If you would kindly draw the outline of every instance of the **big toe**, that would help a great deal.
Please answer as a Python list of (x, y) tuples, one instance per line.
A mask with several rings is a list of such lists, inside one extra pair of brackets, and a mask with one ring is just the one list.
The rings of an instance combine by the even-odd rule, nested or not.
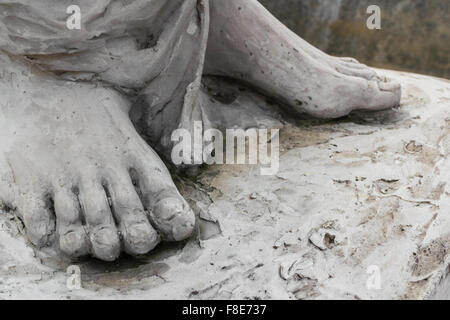
[(399, 97), (400, 97), (401, 93), (401, 87), (400, 83), (392, 79), (388, 78), (384, 76), (378, 76), (377, 79), (378, 86), (381, 91), (386, 91), (394, 93)]
[(369, 84), (373, 88), (367, 107), (361, 108), (363, 110), (378, 111), (387, 109), (398, 106), (400, 104), (401, 96), (401, 85), (394, 80), (382, 76), (378, 76), (377, 81), (373, 81)]
[(151, 218), (155, 226), (161, 234), (164, 239), (172, 241), (179, 241), (188, 238), (193, 232), (195, 224), (195, 216), (191, 209), (184, 199), (180, 197), (167, 197), (157, 202), (152, 211), (151, 212)]
[[(188, 204), (180, 194), (175, 186), (169, 173), (160, 159), (156, 156), (147, 160), (139, 158), (132, 172), (133, 179), (137, 181), (143, 203), (150, 215), (150, 219), (153, 226), (159, 233), (163, 240), (174, 241), (179, 241), (188, 238), (193, 232), (195, 224), (195, 216)], [(152, 166), (144, 165), (151, 162)]]

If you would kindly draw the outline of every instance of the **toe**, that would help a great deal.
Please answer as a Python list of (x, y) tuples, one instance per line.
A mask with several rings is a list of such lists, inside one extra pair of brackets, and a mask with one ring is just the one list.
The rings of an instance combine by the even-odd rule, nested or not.
[[(343, 75), (341, 75), (341, 83), (336, 91), (340, 94), (333, 94), (331, 99), (335, 99), (335, 102), (331, 100), (319, 102), (322, 107), (320, 116), (326, 115), (326, 117), (335, 118), (347, 115), (353, 111), (378, 111), (392, 108), (399, 105), (401, 96), (401, 87), (385, 79), (378, 77), (369, 81), (365, 79)], [(325, 106), (334, 106), (331, 108), (325, 109)]]
[(79, 203), (77, 197), (72, 191), (60, 189), (55, 190), (54, 198), (55, 212), (57, 220), (57, 232), (59, 236), (59, 243), (61, 251), (71, 257), (80, 257), (88, 254), (89, 248), (89, 241), (85, 229), (83, 225)]
[(400, 104), (401, 96), (401, 86), (394, 81), (384, 78), (378, 81), (371, 81), (370, 86), (372, 89), (373, 94), (371, 94), (369, 103), (368, 103), (366, 108), (361, 108), (361, 110), (365, 110), (376, 111), (383, 110), (398, 106)]
[(377, 78), (378, 86), (381, 91), (387, 91), (395, 93), (398, 95), (400, 95), (401, 91), (401, 84), (396, 81), (382, 76)]
[(374, 79), (377, 75), (375, 71), (370, 69), (371, 68), (352, 68), (345, 66), (339, 66), (335, 69), (339, 72), (346, 75), (351, 76), (363, 78), (369, 80), (370, 80)]
[(343, 62), (355, 64), (360, 64), (360, 62), (354, 58), (350, 57), (339, 57), (338, 59), (342, 61)]
[(91, 233), (90, 238), (92, 245), (92, 250), (93, 256), (101, 260), (108, 261), (113, 261), (117, 259), (120, 255), (120, 246), (119, 239), (116, 228), (109, 224), (101, 224), (103, 225), (98, 225), (92, 229)]
[(347, 68), (356, 69), (369, 69), (371, 68), (366, 65), (361, 63), (359, 63), (342, 62), (341, 61), (341, 65), (347, 67)]
[(122, 240), (125, 252), (132, 255), (138, 255), (147, 253), (153, 249), (160, 241), (159, 235), (151, 225), (147, 217), (143, 206), (128, 174), (124, 172), (122, 175), (115, 174), (115, 176), (110, 178), (108, 184), (107, 189), (112, 201), (112, 212), (118, 223), (119, 229), (122, 236)]
[(61, 252), (62, 252), (70, 257), (75, 258), (85, 256), (89, 253), (89, 249), (87, 235), (83, 228), (74, 228), (69, 230), (65, 233), (60, 235), (59, 243)]
[(83, 183), (80, 192), (80, 201), (89, 232), (89, 236), (92, 248), (92, 253), (94, 257), (106, 261), (114, 261), (120, 256), (120, 243), (117, 229), (107, 200), (105, 191), (100, 183), (91, 182)]
[(23, 201), (21, 208), (23, 220), (27, 231), (27, 236), (32, 243), (39, 248), (50, 245), (55, 231), (55, 220), (50, 208), (50, 201), (43, 195), (41, 196), (33, 195), (26, 197)]
[(173, 241), (178, 241), (186, 239), (192, 234), (195, 224), (195, 216), (188, 204), (179, 193), (167, 169), (157, 155), (149, 152), (147, 155), (153, 158), (136, 159), (134, 168), (131, 171), (133, 179), (137, 181), (143, 203), (149, 212), (152, 224), (164, 240)]
[(158, 201), (151, 212), (151, 218), (153, 222), (165, 239), (171, 241), (178, 241), (186, 239), (192, 234), (195, 223), (195, 217), (187, 202), (180, 196), (173, 196), (164, 198)]

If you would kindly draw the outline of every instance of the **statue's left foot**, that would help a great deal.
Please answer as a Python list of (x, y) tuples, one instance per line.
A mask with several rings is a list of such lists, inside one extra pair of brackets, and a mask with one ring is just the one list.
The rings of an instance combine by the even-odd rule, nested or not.
[(290, 35), (295, 43), (296, 47), (306, 54), (307, 54), (317, 61), (324, 64), (340, 73), (351, 76), (360, 77), (369, 80), (373, 80), (377, 78), (377, 73), (373, 69), (353, 58), (349, 57), (337, 57), (329, 55), (326, 53), (313, 46), (306, 41), (299, 37), (291, 31), (284, 27), (286, 36)]
[(264, 7), (254, 0), (236, 0), (227, 2), (213, 3), (211, 7), (211, 20), (210, 37), (205, 65), (205, 73), (235, 78), (283, 102), (296, 111), (322, 118), (335, 118), (347, 115), (354, 110), (368, 110), (372, 111), (386, 109), (396, 106), (400, 103), (401, 91), (400, 85), (394, 81), (379, 76), (371, 69), (351, 58), (334, 58), (314, 48), (290, 31), (270, 14)]

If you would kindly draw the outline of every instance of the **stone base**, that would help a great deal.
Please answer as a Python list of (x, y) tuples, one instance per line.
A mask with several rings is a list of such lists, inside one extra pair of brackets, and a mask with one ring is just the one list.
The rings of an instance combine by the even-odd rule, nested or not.
[[(67, 299), (111, 298), (136, 299), (239, 299), (245, 298), (292, 299), (397, 299), (450, 298), (449, 272), (450, 219), (450, 81), (412, 74), (385, 72), (403, 85), (402, 105), (398, 108), (378, 113), (358, 113), (336, 121), (298, 121), (298, 126), (289, 126), (281, 131), (281, 168), (277, 176), (261, 176), (257, 166), (211, 166), (202, 171), (195, 181), (177, 178), (178, 186), (199, 216), (198, 232), (195, 238), (183, 243), (162, 245), (153, 253), (136, 259), (125, 257), (114, 263), (104, 263), (89, 259), (76, 262), (81, 269), (83, 290), (69, 290), (66, 285), (67, 278), (66, 269), (72, 263), (54, 257), (52, 252), (37, 252), (28, 246), (11, 212), (0, 215), (0, 298)], [(373, 279), (373, 270), (380, 272), (380, 289), (372, 289), (366, 285)]]

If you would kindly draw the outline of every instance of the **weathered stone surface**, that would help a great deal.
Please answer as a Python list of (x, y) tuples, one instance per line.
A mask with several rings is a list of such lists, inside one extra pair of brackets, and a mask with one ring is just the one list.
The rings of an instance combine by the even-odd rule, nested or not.
[[(449, 298), (448, 276), (450, 215), (450, 190), (448, 184), (450, 173), (450, 85), (448, 81), (412, 74), (389, 72), (390, 76), (401, 82), (403, 89), (402, 106), (383, 112), (352, 115), (341, 120), (325, 121), (298, 121), (298, 126), (285, 128), (281, 133), (282, 151), (280, 172), (274, 177), (260, 176), (258, 168), (249, 166), (215, 166), (205, 169), (195, 181), (177, 179), (181, 191), (199, 216), (205, 236), (179, 244), (164, 245), (150, 254), (139, 259), (123, 258), (113, 265), (87, 259), (77, 263), (81, 268), (83, 289), (69, 291), (66, 286), (66, 267), (72, 263), (52, 257), (51, 253), (33, 251), (26, 243), (12, 213), (0, 214), (0, 298), (143, 298), (227, 298), (315, 299), (320, 298), (364, 299), (382, 298), (409, 299), (432, 297)], [(381, 290), (368, 290), (366, 284), (368, 277), (367, 268), (376, 265), (381, 270)]]

